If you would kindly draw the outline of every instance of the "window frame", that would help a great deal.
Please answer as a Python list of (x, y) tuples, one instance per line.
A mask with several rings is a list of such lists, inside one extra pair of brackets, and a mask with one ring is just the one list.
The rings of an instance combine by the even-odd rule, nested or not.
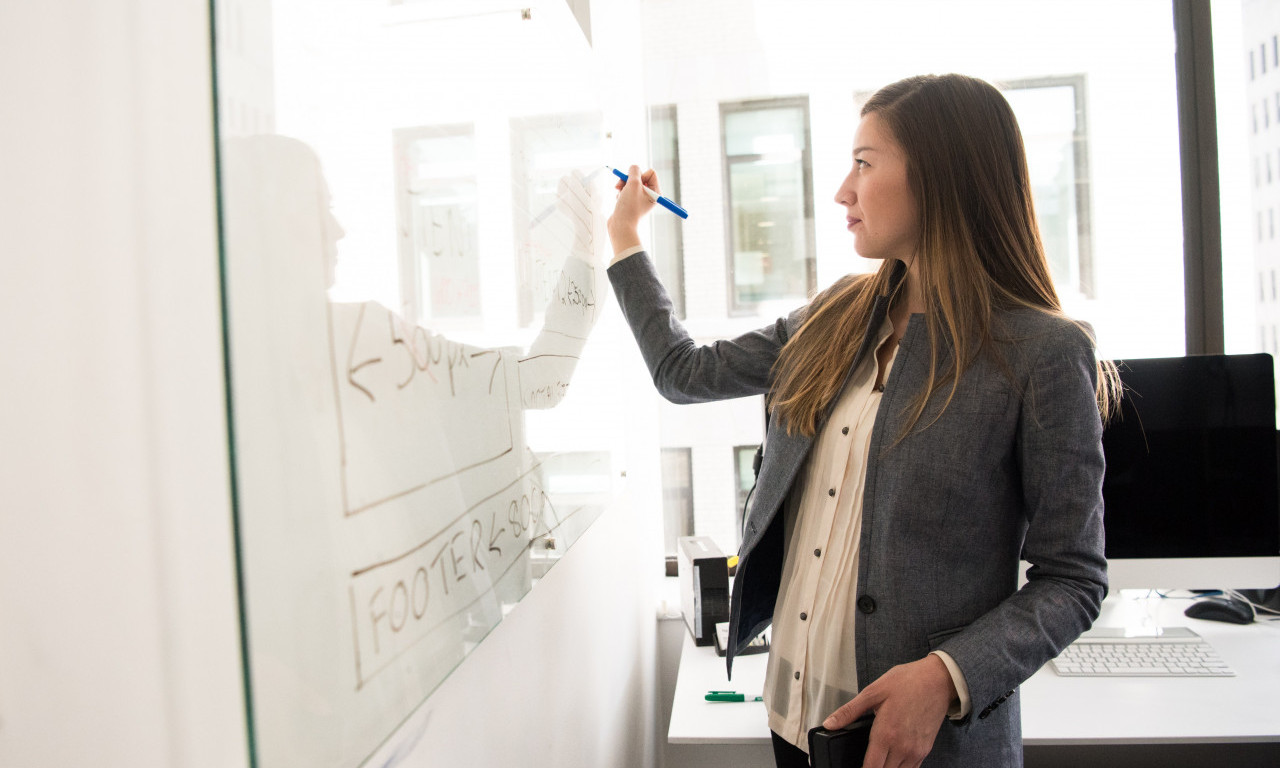
[[(454, 137), (470, 137), (474, 144), (476, 134), (474, 123), (451, 123), (439, 125), (418, 125), (393, 129), (392, 136), (397, 226), (397, 242), (402, 313), (418, 322), (437, 321), (427, 313), (430, 306), (429, 297), (424, 296), (422, 288), (424, 270), (418, 257), (411, 189), (412, 172), (406, 167), (409, 150), (416, 141), (423, 139)], [(473, 184), (478, 184), (477, 174), (473, 173), (469, 178)], [(478, 264), (479, 279), (483, 279), (483, 266)]]
[(668, 491), (675, 486), (669, 484), (666, 471), (668, 456), (683, 456), (683, 467), (688, 479), (687, 490), (684, 495), (688, 503), (683, 515), (687, 533), (676, 535), (677, 540), (682, 535), (694, 535), (695, 529), (693, 451), (692, 447), (684, 446), (664, 446), (660, 448), (659, 465), (663, 503), (663, 550), (666, 563), (666, 576), (674, 576), (678, 559), (678, 552), (668, 553), (666, 547), (666, 540), (668, 532), (668, 525), (674, 516), (668, 505)]
[(1172, 0), (1175, 41), (1175, 77), (1179, 124), (1179, 152), (1181, 165), (1184, 257), (1185, 355), (1225, 353), (1220, 187), (1218, 157), (1217, 121), (1210, 3), (1193, 0)]
[[(654, 252), (650, 255), (671, 298), (678, 318), (682, 320), (687, 318), (686, 284), (684, 274), (684, 255), (683, 226), (673, 219), (662, 226), (669, 225), (674, 236), (673, 251), (670, 255), (657, 253), (657, 227), (662, 220), (655, 216), (651, 221), (654, 231)], [(678, 107), (674, 104), (649, 106), (649, 116), (651, 155), (657, 164), (658, 153), (654, 147), (652, 127), (656, 119), (669, 120), (671, 125), (670, 166), (670, 176), (659, 175), (665, 196), (677, 201), (683, 198), (680, 193), (679, 126)]]
[(754, 316), (759, 306), (759, 302), (749, 303), (739, 302), (736, 295), (733, 203), (730, 171), (735, 162), (748, 162), (760, 155), (729, 155), (727, 149), (728, 138), (726, 128), (727, 116), (737, 113), (796, 107), (800, 108), (803, 118), (804, 147), (801, 152), (802, 187), (804, 191), (803, 210), (805, 234), (804, 279), (805, 287), (803, 296), (797, 297), (803, 302), (816, 290), (816, 234), (814, 228), (811, 112), (808, 93), (802, 95), (728, 101), (719, 103), (719, 123), (722, 172), (722, 198), (724, 202), (726, 276), (725, 286), (728, 318)]
[(1086, 75), (1075, 74), (1001, 81), (1000, 90), (1005, 91), (1060, 87), (1072, 87), (1074, 96), (1075, 118), (1072, 134), (1074, 147), (1073, 164), (1078, 248), (1075, 255), (1077, 271), (1076, 289), (1088, 300), (1096, 299), (1096, 295), (1092, 232), (1091, 181), (1089, 166)]

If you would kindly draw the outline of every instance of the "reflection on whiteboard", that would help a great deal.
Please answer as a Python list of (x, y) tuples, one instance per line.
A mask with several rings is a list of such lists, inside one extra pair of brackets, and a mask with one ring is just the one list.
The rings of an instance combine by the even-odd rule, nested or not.
[(396, 176), (399, 255), (406, 280), (403, 305), (413, 308), (408, 315), (431, 322), (451, 318), (473, 318), (482, 314), (480, 268), (476, 149), (472, 125), (406, 127), (393, 131)]
[(544, 254), (560, 253), (558, 271), (548, 287), (541, 328), (529, 345), (486, 347), (465, 344), (408, 321), (375, 302), (345, 303), (328, 301), (341, 226), (329, 211), (329, 193), (315, 153), (302, 142), (275, 135), (226, 141), (223, 150), (222, 196), (238, 520), (245, 594), (254, 737), (262, 766), (359, 766), (518, 601), (599, 513), (611, 477), (607, 456), (534, 455), (525, 441), (524, 410), (553, 408), (564, 399), (605, 295), (596, 252), (599, 222), (595, 195), (581, 174), (570, 173), (558, 182), (554, 212), (530, 231)]

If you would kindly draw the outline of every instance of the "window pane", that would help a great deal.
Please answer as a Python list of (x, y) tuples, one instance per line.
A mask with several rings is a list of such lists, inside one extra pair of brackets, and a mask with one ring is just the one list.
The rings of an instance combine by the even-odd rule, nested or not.
[[(665, 215), (651, 216), (653, 235), (652, 257), (661, 279), (671, 298), (678, 317), (685, 318), (685, 305), (683, 249), (683, 221), (677, 217)], [(652, 166), (658, 176), (664, 195), (675, 201), (682, 199), (680, 188), (676, 107), (662, 106), (650, 109), (650, 131)]]
[(542, 310), (552, 299), (563, 258), (562, 240), (540, 227), (550, 213), (555, 211), (558, 184), (562, 177), (579, 169), (591, 167), (604, 168), (599, 161), (602, 145), (601, 116), (597, 114), (562, 114), (512, 119), (511, 124), (512, 199), (515, 231), (517, 236), (518, 311), (521, 325), (529, 325), (541, 316)]
[(395, 130), (397, 196), (401, 257), (405, 285), (409, 288), (405, 306), (415, 307), (419, 322), (478, 316), (481, 311), (477, 200), (474, 138), (470, 127), (457, 128), (424, 128)]
[(794, 158), (806, 148), (804, 114), (801, 109), (789, 107), (785, 108), (761, 108), (731, 113), (725, 115), (725, 150), (728, 155), (777, 155)]
[(1058, 290), (1078, 293), (1084, 298), (1094, 298), (1090, 233), (1088, 189), (1089, 178), (1084, 123), (1083, 77), (1067, 77), (1004, 84), (1004, 92), (1018, 119), (1027, 154), (1035, 208), (1047, 259)]
[(735, 487), (736, 497), (735, 501), (736, 529), (739, 535), (739, 542), (744, 520), (744, 510), (749, 496), (755, 485), (756, 477), (754, 463), (759, 446), (750, 446), (735, 446), (734, 453)]
[(1275, 234), (1276, 209), (1280, 207), (1280, 93), (1280, 69), (1273, 60), (1273, 42), (1280, 31), (1280, 0), (1249, 0), (1245, 2), (1214, 2), (1212, 6), (1219, 149), (1223, 255), (1224, 342), (1227, 353), (1263, 352), (1280, 357), (1280, 300), (1277, 293), (1280, 246)]
[(690, 448), (662, 448), (661, 453), (661, 470), (663, 486), (664, 528), (664, 550), (667, 557), (675, 557), (677, 553), (677, 538), (694, 534), (694, 525), (692, 475), (692, 452)]
[(731, 227), (730, 252), (731, 310), (748, 309), (765, 301), (785, 299), (804, 300), (812, 287), (813, 274), (810, 242), (812, 198), (808, 182), (808, 134), (806, 130), (806, 106), (763, 107), (737, 104), (724, 106), (723, 128)]

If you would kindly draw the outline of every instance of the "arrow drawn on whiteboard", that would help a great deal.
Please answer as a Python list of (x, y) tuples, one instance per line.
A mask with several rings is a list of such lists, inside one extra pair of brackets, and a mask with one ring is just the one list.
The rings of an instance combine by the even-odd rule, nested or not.
[(490, 552), (495, 552), (500, 558), (502, 553), (501, 548), (494, 546), (498, 536), (506, 531), (505, 526), (500, 529), (496, 527), (496, 510), (491, 517), (490, 538), (488, 548)]
[(347, 381), (366, 395), (372, 403), (377, 401), (371, 391), (356, 381), (354, 377), (357, 372), (366, 366), (382, 362), (380, 357), (369, 359), (357, 364), (353, 364), (356, 348), (367, 304), (361, 304), (357, 318), (355, 330), (352, 334), (352, 339), (347, 362)]

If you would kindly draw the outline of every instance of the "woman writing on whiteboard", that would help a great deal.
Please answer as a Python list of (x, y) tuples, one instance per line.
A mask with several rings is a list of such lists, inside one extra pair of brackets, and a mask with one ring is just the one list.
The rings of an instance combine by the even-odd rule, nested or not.
[[(669, 400), (685, 403), (764, 394), (770, 416), (757, 488), (747, 517), (732, 600), (730, 656), (772, 623), (772, 646), (764, 692), (778, 765), (806, 765), (807, 729), (823, 724), (834, 729), (875, 713), (865, 766), (1009, 766), (1023, 762), (1017, 686), (1091, 625), (1107, 589), (1102, 527), (1101, 416), (1114, 406), (1114, 367), (1097, 363), (1090, 332), (1062, 314), (1039, 238), (1021, 135), (1010, 107), (996, 88), (973, 78), (950, 75), (909, 78), (881, 89), (864, 106), (854, 139), (851, 170), (836, 194), (858, 255), (880, 263), (874, 273), (846, 275), (786, 318), (737, 338), (697, 347), (681, 327), (638, 237), (638, 221), (654, 206), (640, 184), (658, 190), (657, 177), (633, 167), (608, 224), (615, 257), (608, 274), (658, 389)], [(1026, 585), (1018, 589), (1019, 558), (1030, 562)]]

